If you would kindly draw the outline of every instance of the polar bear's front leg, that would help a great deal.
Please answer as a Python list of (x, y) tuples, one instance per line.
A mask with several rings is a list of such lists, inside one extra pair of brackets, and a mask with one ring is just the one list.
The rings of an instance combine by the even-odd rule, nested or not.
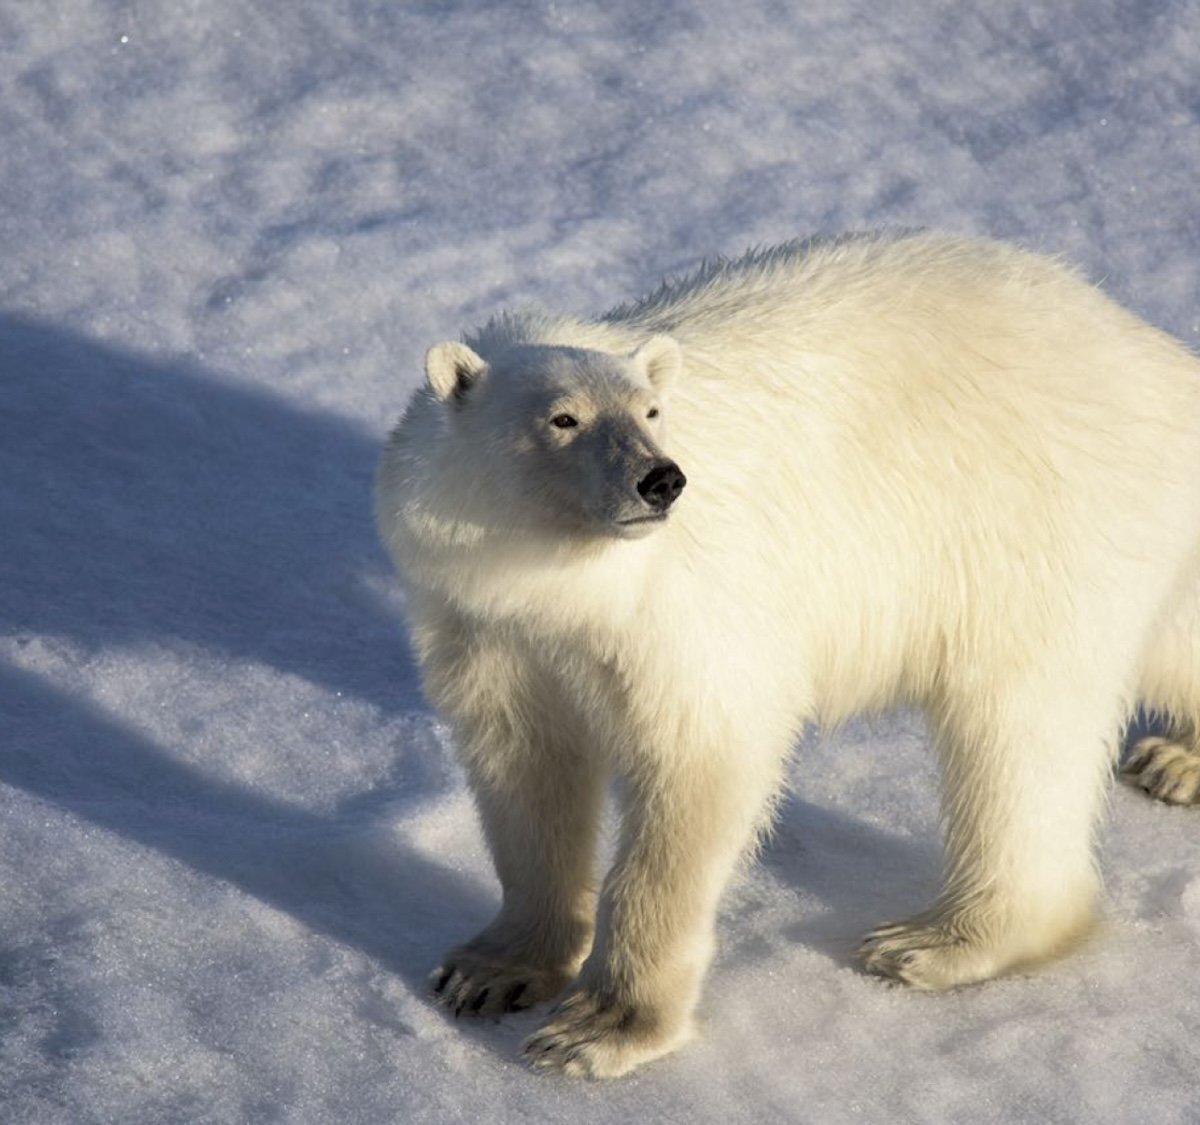
[(488, 637), (453, 638), (458, 643), (445, 646), (454, 659), (429, 660), (426, 667), (426, 689), (454, 723), (460, 750), (502, 891), (502, 907), (493, 921), (472, 939), (448, 952), (431, 974), (430, 983), (441, 1002), (458, 1014), (493, 1015), (553, 999), (575, 976), (591, 944), (595, 912), (594, 853), (605, 783), (602, 765), (587, 750), (584, 732), (565, 724), (539, 667), (520, 661), (502, 645), (492, 646)]
[(429, 979), (440, 1000), (457, 1014), (489, 1015), (521, 1009), (557, 996), (574, 977), (591, 943), (595, 897), (591, 876), (594, 836), (602, 789), (597, 779), (563, 761), (542, 760), (522, 752), (503, 778), (475, 784), (475, 795), (504, 897), (497, 917), (473, 939), (447, 953)]
[(525, 1045), (525, 1056), (534, 1066), (595, 1078), (619, 1076), (678, 1047), (694, 1034), (693, 1013), (714, 946), (713, 931), (719, 895), (761, 818), (762, 807), (774, 786), (774, 777), (755, 779), (730, 753), (707, 760), (700, 754), (658, 761), (653, 776), (630, 782), (624, 792), (621, 846), (601, 897), (595, 945), (576, 982), (545, 1024)]
[(592, 879), (593, 849), (603, 789), (599, 775), (567, 748), (542, 753), (532, 741), (519, 746), (489, 746), (487, 753), (493, 767), (497, 756), (505, 757), (503, 769), (486, 769), (468, 759), (475, 797), (503, 894), (502, 907), (494, 920), (473, 939), (447, 953), (429, 979), (440, 1000), (457, 1014), (491, 1015), (521, 1009), (556, 997), (575, 976), (592, 940), (596, 891)]

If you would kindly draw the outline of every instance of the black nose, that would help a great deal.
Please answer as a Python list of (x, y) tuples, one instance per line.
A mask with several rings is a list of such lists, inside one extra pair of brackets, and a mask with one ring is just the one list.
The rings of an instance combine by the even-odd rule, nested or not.
[(675, 463), (667, 461), (654, 466), (637, 485), (638, 492), (648, 505), (657, 512), (665, 512), (673, 503), (682, 491), (687, 479)]

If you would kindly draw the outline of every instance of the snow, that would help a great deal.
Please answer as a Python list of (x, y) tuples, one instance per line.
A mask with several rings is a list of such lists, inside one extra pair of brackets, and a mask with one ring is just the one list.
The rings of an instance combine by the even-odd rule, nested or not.
[(861, 975), (850, 953), (865, 928), (928, 897), (938, 865), (934, 770), (921, 722), (905, 713), (803, 742), (775, 839), (728, 891), (697, 1044), (623, 1081), (594, 1085), (532, 1074), (516, 1058), (537, 1016), (457, 1023), (429, 1002), (424, 979), (441, 950), (486, 920), (498, 894), (447, 734), (422, 702), (404, 639), (399, 596), (371, 527), (369, 489), (380, 441), (417, 380), (424, 348), (519, 300), (595, 313), (706, 257), (808, 233), (881, 225), (925, 225), (1005, 237), (1072, 258), (1140, 313), (1194, 345), (1200, 342), (1200, 9), (1193, 0), (996, 3), (968, 0), (659, 3), (476, 2), (67, 0), (0, 10), (0, 1061), (0, 1104), (11, 1125), (326, 1122), (1175, 1122), (1200, 1119), (1200, 820), (1117, 787), (1103, 847), (1108, 923), (1083, 950), (1037, 972), (942, 996), (913, 995)]

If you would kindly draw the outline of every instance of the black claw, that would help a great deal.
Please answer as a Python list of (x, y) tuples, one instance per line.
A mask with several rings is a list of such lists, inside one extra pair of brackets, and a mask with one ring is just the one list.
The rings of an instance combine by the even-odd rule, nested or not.
[(512, 988), (505, 998), (503, 1008), (507, 1011), (512, 1011), (518, 1009), (520, 999), (524, 994), (527, 988), (527, 982), (520, 982)]
[(444, 969), (441, 976), (434, 985), (433, 989), (435, 993), (440, 995), (442, 993), (453, 974), (453, 969)]
[(482, 1008), (486, 1002), (489, 994), (489, 988), (484, 988), (476, 998), (470, 1003), (469, 1008), (471, 1012), (478, 1013)]

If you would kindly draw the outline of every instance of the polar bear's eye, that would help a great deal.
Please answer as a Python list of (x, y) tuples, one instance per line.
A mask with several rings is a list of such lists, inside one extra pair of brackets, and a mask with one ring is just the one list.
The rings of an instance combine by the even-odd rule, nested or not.
[(646, 416), (648, 420), (653, 420), (657, 418), (660, 412), (658, 406), (653, 406), (648, 411)]
[(573, 415), (564, 412), (553, 416), (550, 420), (551, 425), (560, 429), (569, 429), (578, 426), (578, 421)]

